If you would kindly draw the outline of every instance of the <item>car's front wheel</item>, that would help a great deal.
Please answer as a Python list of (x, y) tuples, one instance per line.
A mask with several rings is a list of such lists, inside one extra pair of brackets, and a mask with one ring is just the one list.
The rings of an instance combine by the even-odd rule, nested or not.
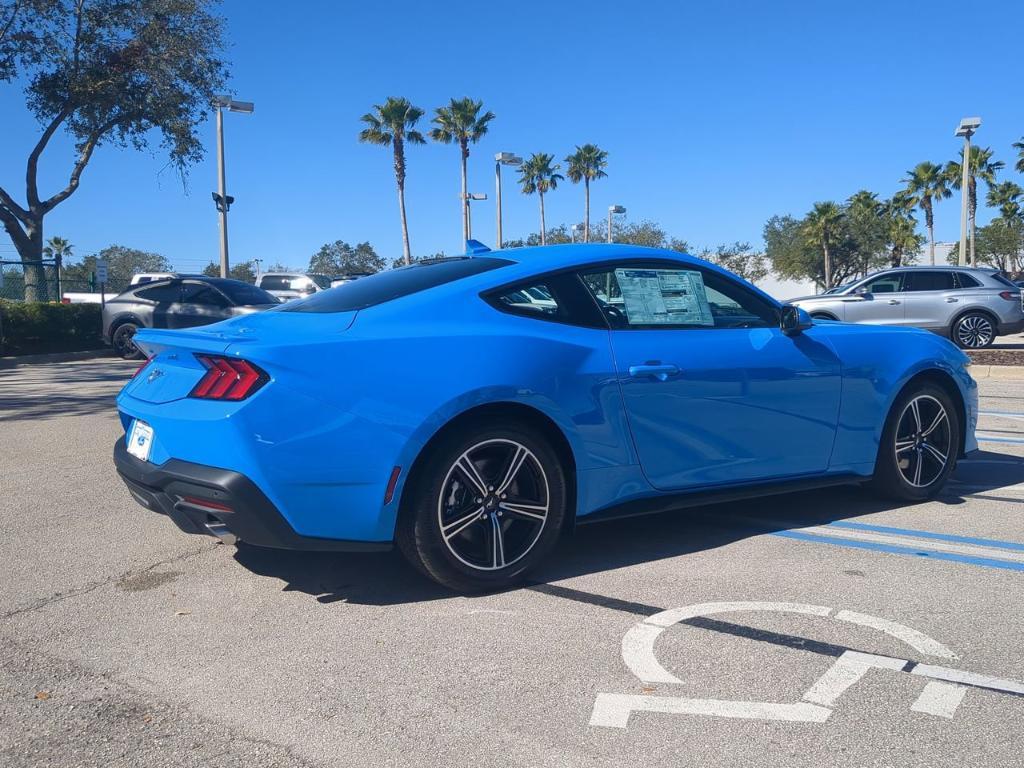
[(566, 514), (566, 478), (557, 455), (541, 432), (510, 421), (478, 424), (442, 438), (419, 468), (403, 495), (403, 509), (396, 537), (399, 548), (414, 566), (436, 581), (457, 591), (474, 592), (502, 589), (516, 583), (549, 552), (557, 540)]
[(970, 312), (957, 319), (953, 326), (951, 335), (953, 340), (961, 349), (978, 349), (988, 347), (994, 341), (996, 334), (995, 324), (987, 314), (979, 312)]
[(111, 339), (111, 344), (115, 354), (126, 360), (140, 359), (142, 354), (134, 342), (134, 338), (135, 334), (138, 329), (137, 325), (131, 322), (124, 322), (115, 329)]
[(959, 452), (962, 428), (957, 411), (948, 392), (929, 382), (906, 389), (896, 400), (884, 427), (872, 484), (876, 490), (889, 497), (907, 500), (921, 500), (933, 497), (939, 492), (954, 469)]

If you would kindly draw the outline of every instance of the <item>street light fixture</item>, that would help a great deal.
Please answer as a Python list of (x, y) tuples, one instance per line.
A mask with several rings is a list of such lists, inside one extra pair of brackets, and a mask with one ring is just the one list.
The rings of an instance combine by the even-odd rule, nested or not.
[[(962, 181), (961, 228), (958, 261), (959, 266), (965, 266), (967, 262), (967, 241), (969, 182), (969, 174), (971, 137), (981, 125), (981, 119), (977, 117), (971, 118), (962, 118), (955, 132), (955, 136), (964, 138), (964, 145), (962, 167)], [(976, 266), (973, 239), (971, 258), (972, 266)]]
[(496, 208), (497, 230), (496, 249), (501, 249), (503, 241), (502, 226), (501, 165), (519, 166), (523, 163), (522, 158), (510, 152), (500, 152), (495, 154), (496, 168), (495, 176), (496, 186)]
[(472, 230), (471, 207), (470, 203), (474, 201), (483, 201), (487, 200), (487, 195), (483, 193), (466, 193), (466, 200), (467, 222), (468, 240), (472, 240)]
[(216, 109), (216, 118), (218, 153), (218, 191), (212, 194), (216, 209), (220, 215), (220, 273), (223, 278), (228, 277), (229, 268), (228, 251), (227, 215), (234, 198), (226, 194), (225, 162), (224, 151), (223, 122), (223, 110), (247, 114), (251, 114), (254, 110), (254, 103), (235, 100), (226, 95), (214, 97), (213, 105)]
[(623, 214), (626, 212), (626, 208), (621, 205), (612, 205), (608, 208), (607, 231), (607, 242), (612, 244), (612, 216), (615, 214)]

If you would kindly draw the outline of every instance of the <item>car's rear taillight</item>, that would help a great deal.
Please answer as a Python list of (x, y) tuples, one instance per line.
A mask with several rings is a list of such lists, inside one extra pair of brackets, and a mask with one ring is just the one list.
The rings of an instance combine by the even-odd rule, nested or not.
[(204, 399), (236, 401), (247, 398), (267, 382), (270, 378), (262, 369), (243, 359), (201, 354), (196, 354), (197, 360), (206, 368), (206, 372), (190, 393), (190, 397)]
[(999, 296), (1005, 300), (1014, 301), (1018, 300), (1021, 296), (1020, 292), (1003, 291), (999, 293)]

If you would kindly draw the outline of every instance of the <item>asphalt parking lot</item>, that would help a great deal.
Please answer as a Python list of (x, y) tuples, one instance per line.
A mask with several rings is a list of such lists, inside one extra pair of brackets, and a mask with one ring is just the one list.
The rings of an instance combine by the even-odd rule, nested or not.
[(481, 597), (455, 596), (421, 579), (394, 554), (352, 555), (270, 552), (189, 536), (133, 503), (112, 469), (109, 450), (121, 431), (112, 400), (133, 364), (101, 359), (0, 370), (0, 765), (293, 766), (617, 766), (637, 764), (779, 766), (1019, 766), (1024, 703), (1024, 381), (982, 380), (982, 451), (962, 462), (944, 495), (930, 503), (900, 507), (846, 487), (580, 528), (527, 588)]

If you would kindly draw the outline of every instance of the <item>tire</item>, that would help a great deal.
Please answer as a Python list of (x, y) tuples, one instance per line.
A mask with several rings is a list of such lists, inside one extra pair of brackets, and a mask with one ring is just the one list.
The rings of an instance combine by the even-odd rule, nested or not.
[(889, 498), (912, 501), (919, 501), (934, 497), (942, 488), (955, 467), (961, 443), (962, 428), (956, 408), (948, 392), (930, 382), (910, 387), (902, 392), (893, 405), (884, 428), (871, 486), (879, 493)]
[(952, 326), (950, 336), (954, 343), (962, 349), (981, 349), (991, 345), (997, 335), (997, 325), (990, 315), (982, 312), (968, 312), (956, 320)]
[(469, 593), (500, 590), (521, 582), (528, 571), (546, 557), (557, 541), (566, 515), (567, 498), (565, 473), (554, 450), (540, 432), (509, 420), (474, 423), (441, 439), (415, 473), (404, 493), (396, 541), (401, 552), (417, 569), (439, 583), (454, 590)]
[(123, 359), (128, 360), (141, 359), (143, 356), (132, 340), (139, 326), (132, 322), (124, 322), (116, 327), (111, 337), (111, 344), (115, 354)]
[(837, 319), (832, 315), (827, 313), (821, 312), (811, 312), (810, 315), (812, 319), (822, 319), (827, 320), (834, 321)]

